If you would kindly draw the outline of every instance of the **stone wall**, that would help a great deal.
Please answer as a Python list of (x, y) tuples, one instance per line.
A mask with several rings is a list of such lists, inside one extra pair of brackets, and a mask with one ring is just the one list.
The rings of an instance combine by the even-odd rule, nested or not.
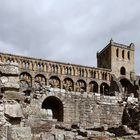
[[(90, 95), (85, 92), (86, 93), (79, 93), (69, 92), (69, 93), (62, 91), (58, 89), (51, 89), (51, 91), (44, 94), (41, 98), (37, 99), (33, 99), (31, 102), (31, 107), (35, 110), (37, 110), (30, 115), (40, 115), (39, 110), (41, 110), (42, 105), (45, 100), (47, 100), (47, 98), (52, 97), (54, 101), (55, 100), (57, 99), (60, 100), (60, 104), (62, 101), (63, 109), (63, 118), (65, 123), (70, 124), (77, 123), (81, 125), (83, 127), (98, 127), (103, 126), (108, 127), (112, 126), (117, 127), (115, 126), (121, 125), (121, 120), (123, 113), (123, 109), (124, 107), (119, 105), (118, 101), (121, 100), (117, 97), (101, 96), (103, 95), (97, 94), (92, 94)], [(47, 107), (47, 103), (46, 101), (46, 105)], [(35, 112), (36, 112), (38, 113), (36, 114)]]

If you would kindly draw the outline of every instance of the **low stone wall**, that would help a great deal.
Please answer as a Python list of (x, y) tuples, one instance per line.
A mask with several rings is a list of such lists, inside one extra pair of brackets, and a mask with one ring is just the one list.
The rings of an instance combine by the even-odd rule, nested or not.
[(64, 122), (68, 124), (71, 124), (76, 123), (82, 126), (83, 127), (102, 127), (100, 126), (109, 127), (115, 127), (121, 125), (123, 112), (124, 107), (122, 106), (118, 103), (119, 99), (118, 97), (100, 96), (99, 94), (75, 93), (65, 93), (59, 89), (58, 90), (54, 89), (54, 91), (47, 92), (38, 99), (34, 99), (31, 101), (31, 105), (32, 111), (31, 115), (36, 115), (40, 116), (41, 112), (39, 112), (39, 110), (41, 111), (42, 104), (44, 100), (45, 100), (49, 97), (54, 97), (58, 99), (62, 102), (63, 106), (63, 114)]

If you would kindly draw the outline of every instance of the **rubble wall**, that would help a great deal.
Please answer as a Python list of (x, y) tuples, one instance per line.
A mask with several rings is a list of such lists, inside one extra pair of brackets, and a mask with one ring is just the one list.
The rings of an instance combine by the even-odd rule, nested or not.
[(36, 99), (31, 102), (31, 107), (32, 105), (33, 110), (36, 110), (34, 116), (36, 111), (39, 116), (39, 114), (38, 110), (41, 109), (42, 104), (44, 100), (51, 96), (58, 98), (62, 102), (63, 106), (63, 112), (64, 122), (68, 124), (78, 123), (79, 124), (83, 126), (81, 127), (98, 127), (102, 126), (107, 127), (115, 127), (121, 125), (123, 112), (124, 107), (119, 104), (118, 101), (119, 100), (117, 97), (101, 96), (99, 95), (101, 94), (94, 94), (80, 93), (76, 93), (72, 92), (66, 93), (63, 92), (59, 89), (52, 89), (52, 91), (50, 92), (46, 92), (40, 99)]

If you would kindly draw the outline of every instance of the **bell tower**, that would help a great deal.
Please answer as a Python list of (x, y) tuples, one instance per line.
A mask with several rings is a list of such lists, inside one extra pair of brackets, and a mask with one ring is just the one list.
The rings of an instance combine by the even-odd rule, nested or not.
[(104, 49), (97, 53), (97, 67), (100, 68), (111, 69), (113, 75), (114, 74), (115, 74), (117, 78), (122, 77), (124, 77), (128, 79), (132, 79), (133, 75), (135, 75), (134, 64), (134, 59), (135, 47), (133, 43), (132, 42), (129, 46), (121, 44), (114, 42), (111, 38), (110, 42)]

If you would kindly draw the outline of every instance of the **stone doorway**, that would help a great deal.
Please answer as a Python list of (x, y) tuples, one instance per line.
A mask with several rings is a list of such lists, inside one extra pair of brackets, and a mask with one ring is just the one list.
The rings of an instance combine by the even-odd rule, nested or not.
[(55, 119), (60, 122), (63, 122), (63, 113), (64, 115), (63, 110), (63, 105), (62, 101), (58, 98), (53, 96), (49, 96), (51, 97), (48, 97), (44, 100), (42, 104), (42, 108), (47, 110), (48, 109), (52, 110), (53, 115), (53, 119)]

